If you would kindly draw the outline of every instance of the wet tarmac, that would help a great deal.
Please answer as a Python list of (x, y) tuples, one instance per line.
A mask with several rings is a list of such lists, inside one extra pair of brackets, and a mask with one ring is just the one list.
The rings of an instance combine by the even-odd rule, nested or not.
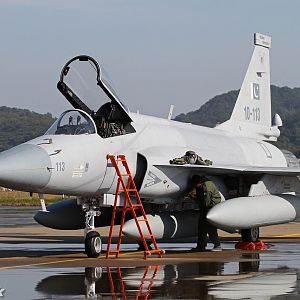
[[(59, 232), (37, 227), (20, 227), (13, 222), (25, 216), (25, 225), (29, 215), (28, 210), (19, 210), (10, 224), (0, 230), (0, 300), (2, 294), (4, 299), (84, 299), (88, 298), (111, 299), (267, 299), (300, 299), (300, 240), (299, 236), (300, 228), (299, 223), (292, 224), (288, 227), (273, 227), (278, 237), (269, 235), (270, 249), (263, 251), (246, 251), (234, 250), (235, 241), (226, 237), (222, 237), (223, 252), (197, 253), (188, 251), (195, 243), (159, 244), (160, 247), (166, 249), (166, 253), (163, 258), (151, 257), (144, 261), (142, 252), (136, 252), (136, 244), (123, 244), (123, 251), (119, 259), (112, 259), (106, 260), (103, 255), (97, 259), (88, 259), (83, 253), (81, 231), (66, 238), (61, 236)], [(28, 231), (27, 237), (20, 237)]]
[(279, 244), (274, 246), (273, 250), (260, 253), (242, 253), (237, 261), (226, 260), (222, 261), (206, 261), (185, 263), (183, 259), (181, 263), (161, 265), (155, 264), (136, 267), (133, 261), (130, 267), (117, 267), (103, 266), (99, 263), (94, 262), (94, 266), (70, 267), (61, 267), (48, 265), (40, 266), (15, 267), (6, 269), (0, 269), (0, 289), (6, 289), (3, 293), (5, 299), (83, 299), (88, 298), (121, 299), (234, 299), (300, 299), (300, 253), (298, 244)]
[(40, 207), (18, 207), (0, 206), (0, 227), (15, 227), (38, 226), (38, 224), (34, 221), (33, 216), (39, 208)]

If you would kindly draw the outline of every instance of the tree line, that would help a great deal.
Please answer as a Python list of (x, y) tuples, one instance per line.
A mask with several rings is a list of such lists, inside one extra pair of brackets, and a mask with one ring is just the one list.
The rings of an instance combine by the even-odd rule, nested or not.
[(24, 109), (14, 108), (10, 108), (3, 105), (0, 109), (0, 151), (3, 151), (34, 138), (43, 134), (51, 125), (55, 120), (50, 113), (45, 114), (41, 114)]

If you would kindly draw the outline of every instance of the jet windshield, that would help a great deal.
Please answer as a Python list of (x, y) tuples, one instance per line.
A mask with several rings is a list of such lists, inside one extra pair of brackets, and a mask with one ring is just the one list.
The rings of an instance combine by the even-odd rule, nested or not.
[(90, 117), (84, 113), (80, 111), (74, 110), (70, 110), (63, 113), (54, 123), (48, 130), (45, 134), (54, 135), (74, 135), (91, 134), (96, 133), (95, 123), (90, 119)]
[(95, 122), (98, 130), (99, 135), (105, 138), (134, 132), (134, 130), (130, 123), (132, 122), (127, 109), (120, 101), (115, 91), (112, 87), (108, 78), (107, 74), (103, 69), (92, 57), (82, 55), (74, 58), (69, 61), (62, 70), (60, 80), (58, 83), (57, 87), (75, 109), (79, 109), (85, 112), (91, 116)]

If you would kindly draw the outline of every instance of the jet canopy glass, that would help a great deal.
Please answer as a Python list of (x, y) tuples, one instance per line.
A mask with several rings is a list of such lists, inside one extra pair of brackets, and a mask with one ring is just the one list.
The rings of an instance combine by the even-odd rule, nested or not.
[(127, 109), (119, 99), (108, 78), (107, 74), (99, 64), (91, 57), (84, 55), (77, 56), (67, 62), (61, 73), (60, 79), (57, 85), (58, 89), (75, 109), (79, 109), (85, 112), (92, 117), (97, 127), (97, 132), (104, 138), (130, 133), (135, 131), (131, 125), (132, 120)]
[(95, 125), (90, 116), (83, 112), (76, 110), (68, 110), (61, 115), (48, 130), (45, 135), (74, 135), (91, 134), (96, 133), (96, 129)]

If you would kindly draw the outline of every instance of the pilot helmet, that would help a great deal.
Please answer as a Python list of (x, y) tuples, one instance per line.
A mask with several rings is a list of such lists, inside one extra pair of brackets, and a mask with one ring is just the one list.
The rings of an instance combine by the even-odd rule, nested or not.
[(196, 154), (195, 151), (192, 151), (190, 150), (186, 152), (185, 155), (186, 156), (192, 156)]
[(197, 153), (196, 155), (195, 151), (192, 151), (190, 150), (186, 152), (185, 155), (187, 157), (189, 165), (190, 164), (195, 164), (197, 160)]

